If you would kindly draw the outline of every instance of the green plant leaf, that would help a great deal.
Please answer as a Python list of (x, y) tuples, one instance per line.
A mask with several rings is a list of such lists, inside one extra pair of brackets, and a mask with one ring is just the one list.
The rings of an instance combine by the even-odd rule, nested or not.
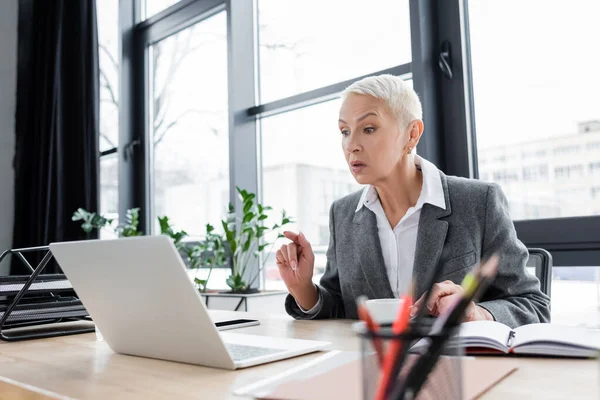
[(241, 275), (237, 274), (232, 274), (227, 278), (226, 282), (228, 286), (233, 290), (231, 291), (237, 292), (242, 291), (246, 289), (246, 284)]
[(223, 226), (226, 237), (226, 240), (231, 244), (234, 240), (234, 233), (231, 229), (230, 231), (228, 224), (224, 221), (222, 221), (222, 226)]
[(246, 213), (248, 213), (251, 209), (253, 205), (253, 202), (251, 201), (246, 201), (244, 204), (243, 212)]
[(249, 212), (244, 215), (244, 217), (242, 223), (246, 223), (251, 221), (256, 215), (252, 212)]
[(226, 279), (226, 284), (234, 291), (235, 283), (232, 276), (231, 276)]
[(270, 243), (266, 243), (264, 244), (263, 244), (258, 247), (258, 251), (259, 253), (263, 251)]
[(73, 214), (72, 217), (72, 221), (87, 220), (91, 219), (90, 217), (91, 213), (86, 210), (82, 208), (78, 208)]
[(139, 221), (139, 208), (134, 208), (127, 210), (124, 223), (117, 229), (118, 233), (125, 237), (136, 236), (140, 236), (144, 233), (138, 231)]
[(204, 286), (206, 284), (206, 280), (197, 278), (194, 278), (194, 282), (199, 285), (202, 286)]
[(160, 229), (162, 235), (166, 235), (172, 238), (177, 248), (180, 249), (184, 247), (184, 243), (179, 243), (187, 236), (187, 232), (183, 231), (184, 230), (179, 231), (175, 231), (169, 220), (170, 219), (166, 216), (162, 217), (158, 217)]
[(244, 244), (243, 249), (244, 252), (247, 252), (252, 244), (252, 242), (254, 238), (254, 231), (251, 230), (249, 233), (247, 238)]
[(260, 215), (258, 219), (260, 221), (264, 220), (268, 218), (268, 216), (263, 214), (264, 215)]
[(113, 221), (112, 219), (108, 219), (101, 215), (99, 215), (94, 212), (90, 212), (82, 208), (78, 208), (71, 217), (72, 221), (83, 221), (81, 227), (84, 232), (88, 233), (95, 229), (100, 229), (107, 225), (111, 224)]
[(81, 225), (81, 226), (84, 231), (84, 232), (89, 233), (93, 230), (93, 226), (90, 223), (86, 222)]
[(169, 222), (169, 218), (166, 216), (162, 217), (158, 217), (159, 224), (161, 232), (161, 234), (167, 234), (171, 229), (171, 227)]
[(263, 236), (264, 232), (268, 230), (268, 228), (263, 226), (258, 226), (256, 229), (256, 236), (260, 238), (261, 237)]

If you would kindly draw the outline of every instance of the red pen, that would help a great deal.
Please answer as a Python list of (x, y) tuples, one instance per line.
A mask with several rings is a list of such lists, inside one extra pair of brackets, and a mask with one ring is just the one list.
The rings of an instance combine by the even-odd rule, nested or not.
[[(394, 369), (394, 365), (402, 349), (402, 344), (401, 340), (393, 340), (389, 347), (388, 352), (384, 360), (381, 378), (375, 399), (378, 400), (385, 400), (388, 389), (391, 383), (394, 378), (393, 373)], [(405, 295), (401, 297), (403, 301), (396, 318), (392, 325), (392, 331), (396, 336), (406, 331), (409, 324), (410, 316), (410, 309), (412, 305), (412, 295)]]
[[(365, 322), (367, 328), (370, 332), (375, 333), (379, 332), (379, 325), (374, 321), (369, 312), (365, 304), (366, 300), (366, 296), (359, 296), (357, 299), (357, 312), (360, 319)], [(382, 344), (380, 338), (373, 338), (373, 345), (375, 349), (378, 360), (380, 367), (383, 363), (384, 353)]]

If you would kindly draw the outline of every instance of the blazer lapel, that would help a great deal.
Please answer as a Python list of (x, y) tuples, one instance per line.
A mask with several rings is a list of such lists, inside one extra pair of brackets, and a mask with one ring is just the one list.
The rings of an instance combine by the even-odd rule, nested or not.
[[(414, 293), (415, 300), (419, 298), (428, 288), (426, 287), (431, 280), (433, 272), (434, 274), (445, 243), (448, 227), (448, 222), (440, 219), (451, 214), (451, 208), (449, 198), (447, 180), (446, 176), (440, 172), (446, 205), (446, 210), (426, 203), (422, 208), (419, 223), (413, 270), (413, 282), (415, 282)], [(436, 277), (436, 282), (439, 278), (440, 277)]]
[(363, 207), (355, 213), (353, 220), (356, 225), (356, 231), (353, 236), (354, 248), (358, 253), (364, 279), (371, 293), (370, 298), (392, 298), (394, 297), (386, 270), (378, 234), (377, 222), (375, 214), (366, 207)]

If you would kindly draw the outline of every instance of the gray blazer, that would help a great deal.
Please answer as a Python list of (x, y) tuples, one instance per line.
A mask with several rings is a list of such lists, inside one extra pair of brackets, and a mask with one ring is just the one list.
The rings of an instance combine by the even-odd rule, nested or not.
[[(426, 203), (421, 211), (413, 271), (414, 295), (416, 300), (426, 291), (431, 272), (439, 261), (443, 264), (442, 274), (437, 281), (450, 280), (458, 284), (475, 265), (495, 252), (500, 254), (500, 266), (496, 278), (478, 304), (490, 312), (496, 320), (512, 327), (533, 323), (550, 321), (549, 298), (541, 292), (539, 280), (526, 272), (525, 265), (528, 258), (527, 249), (518, 239), (508, 211), (507, 200), (498, 185), (469, 179), (447, 176), (440, 171), (445, 198), (446, 210)], [(355, 299), (360, 295), (365, 295), (369, 298), (394, 298), (387, 275), (379, 239), (375, 214), (365, 206), (355, 213), (361, 194), (360, 190), (334, 202), (330, 210), (330, 242), (327, 254), (327, 267), (318, 287), (324, 305), (316, 315), (307, 315), (300, 310), (292, 296), (288, 295), (285, 304), (287, 312), (296, 319), (331, 318), (357, 318)]]

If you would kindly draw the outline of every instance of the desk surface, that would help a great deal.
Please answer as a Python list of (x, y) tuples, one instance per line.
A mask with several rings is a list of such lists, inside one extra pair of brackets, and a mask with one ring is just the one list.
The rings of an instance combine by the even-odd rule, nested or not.
[[(236, 371), (228, 371), (170, 362), (114, 354), (105, 342), (97, 341), (94, 333), (46, 339), (12, 343), (0, 342), (0, 388), (4, 379), (72, 398), (91, 399), (126, 398), (241, 399), (231, 394), (234, 388), (252, 383), (308, 361), (320, 355), (319, 353)], [(555, 399), (575, 398), (580, 399), (600, 399), (600, 363), (596, 360), (583, 360), (539, 358), (515, 358), (520, 368), (485, 395), (486, 399), (524, 398)], [(263, 315), (216, 311), (211, 313), (215, 321), (243, 316), (260, 318), (262, 325), (236, 330), (241, 333), (333, 341), (333, 349), (344, 350), (358, 350), (358, 342), (351, 329), (351, 322), (338, 320), (324, 321), (295, 321), (284, 315)]]

